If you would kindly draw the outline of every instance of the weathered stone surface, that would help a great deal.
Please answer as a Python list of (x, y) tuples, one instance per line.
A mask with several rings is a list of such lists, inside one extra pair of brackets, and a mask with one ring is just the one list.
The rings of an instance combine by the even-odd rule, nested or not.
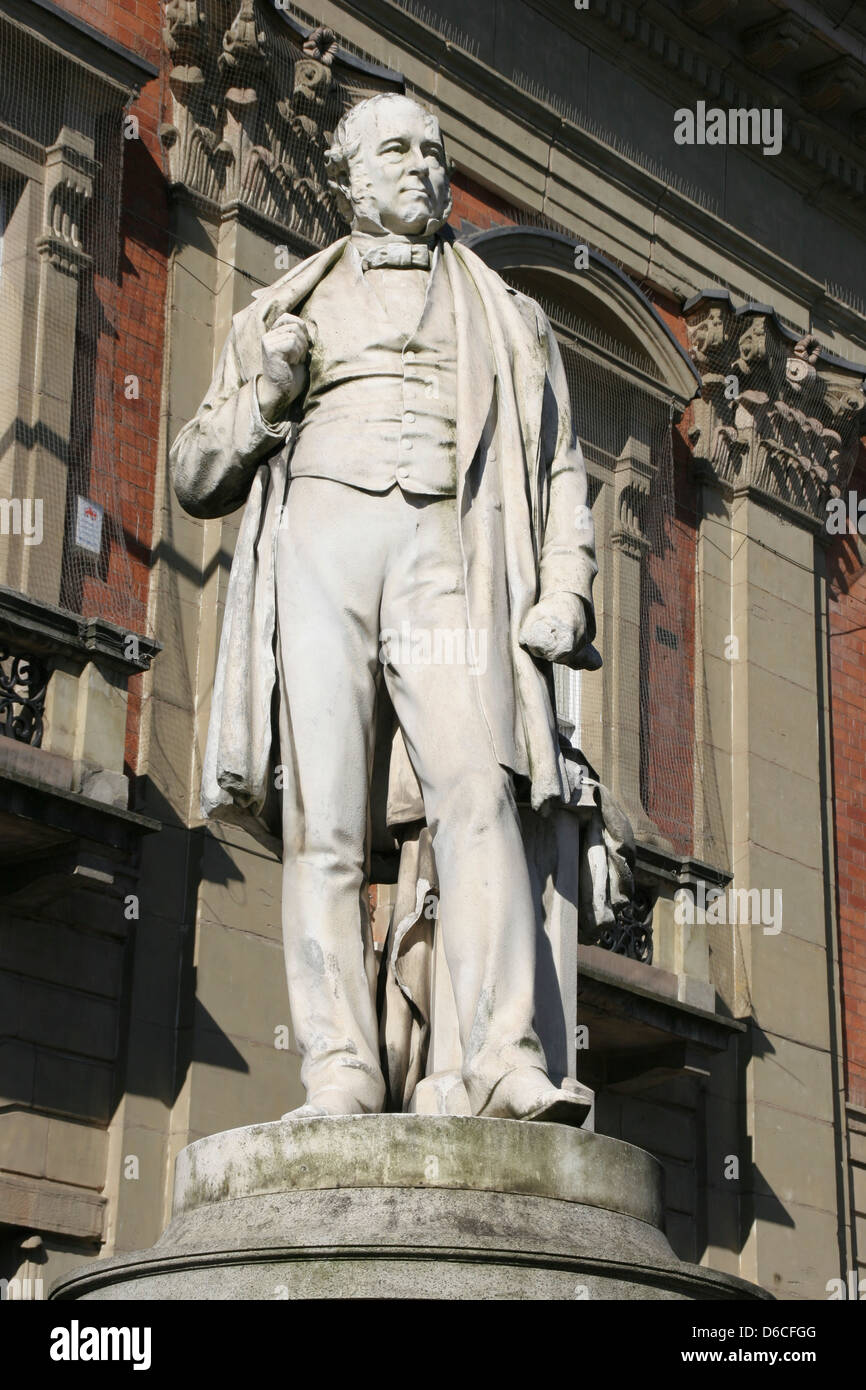
[(766, 1297), (745, 1282), (676, 1259), (662, 1231), (662, 1172), (654, 1157), (626, 1143), (565, 1126), (457, 1117), (373, 1115), (283, 1121), (220, 1133), (190, 1145), (177, 1159), (173, 1221), (151, 1251), (97, 1262), (57, 1283), (52, 1298), (86, 1300), (336, 1298), (563, 1299), (592, 1298), (680, 1300)]

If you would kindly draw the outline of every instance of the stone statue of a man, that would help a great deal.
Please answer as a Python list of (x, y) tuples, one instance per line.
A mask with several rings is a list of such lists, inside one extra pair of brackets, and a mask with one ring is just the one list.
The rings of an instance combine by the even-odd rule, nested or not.
[(421, 796), (438, 872), (443, 942), (458, 1018), (466, 1095), (473, 1115), (582, 1123), (587, 1101), (552, 1084), (534, 1027), (535, 915), (515, 793), (517, 781), (541, 813), (569, 795), (551, 700), (550, 661), (579, 665), (593, 634), (594, 533), (582, 456), (573, 432), (564, 371), (551, 327), (536, 303), (513, 291), (445, 227), (452, 200), (438, 120), (409, 98), (381, 94), (353, 107), (339, 124), (327, 159), (334, 189), (351, 222), (351, 234), (296, 267), (236, 316), (209, 393), (172, 448), (173, 484), (184, 507), (196, 517), (222, 516), (246, 501), (228, 593), (202, 788), (204, 814), (263, 817), (273, 800), (275, 760), (284, 850), (282, 910), (290, 1005), (308, 1101), (295, 1115), (378, 1113), (387, 1094), (380, 1056), (367, 890), (371, 781), (378, 699), (389, 697)]

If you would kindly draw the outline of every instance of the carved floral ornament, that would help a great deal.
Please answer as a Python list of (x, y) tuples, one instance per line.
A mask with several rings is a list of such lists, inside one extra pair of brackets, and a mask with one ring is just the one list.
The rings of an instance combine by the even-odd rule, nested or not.
[(690, 434), (697, 458), (719, 482), (736, 490), (746, 487), (820, 524), (829, 498), (838, 496), (847, 483), (856, 455), (864, 406), (863, 371), (826, 353), (813, 333), (798, 339), (783, 327), (770, 307), (751, 304), (735, 309), (726, 292), (704, 292), (685, 306), (691, 356), (702, 373), (701, 397), (694, 403)]
[(387, 86), (375, 78), (368, 79), (366, 90), (348, 89), (334, 63), (336, 39), (332, 31), (321, 26), (304, 38), (270, 7), (252, 0), (165, 0), (163, 37), (170, 64), (168, 74), (172, 116), (159, 129), (172, 181), (220, 208), (239, 204), (322, 245), (343, 230), (327, 185), (323, 156), (340, 115), (350, 102)]

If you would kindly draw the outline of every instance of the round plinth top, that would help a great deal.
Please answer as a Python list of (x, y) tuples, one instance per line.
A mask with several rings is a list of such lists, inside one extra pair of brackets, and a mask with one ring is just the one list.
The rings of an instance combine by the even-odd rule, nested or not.
[(190, 1144), (177, 1157), (174, 1196), (174, 1216), (220, 1201), (275, 1192), (353, 1188), (438, 1188), (498, 1192), (558, 1199), (616, 1211), (661, 1228), (663, 1219), (661, 1166), (649, 1153), (618, 1140), (562, 1125), (512, 1120), (385, 1114), (275, 1121), (219, 1133)]

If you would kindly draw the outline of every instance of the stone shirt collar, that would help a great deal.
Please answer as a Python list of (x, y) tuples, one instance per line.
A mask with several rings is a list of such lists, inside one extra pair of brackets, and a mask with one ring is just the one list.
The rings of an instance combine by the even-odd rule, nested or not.
[(434, 271), (439, 258), (441, 247), (441, 239), (438, 232), (430, 237), (411, 237), (388, 233), (383, 236), (371, 234), (355, 228), (350, 235), (349, 247), (354, 251), (358, 274), (362, 274), (360, 261), (367, 252), (388, 242), (407, 243), (426, 243), (431, 251), (430, 274)]

